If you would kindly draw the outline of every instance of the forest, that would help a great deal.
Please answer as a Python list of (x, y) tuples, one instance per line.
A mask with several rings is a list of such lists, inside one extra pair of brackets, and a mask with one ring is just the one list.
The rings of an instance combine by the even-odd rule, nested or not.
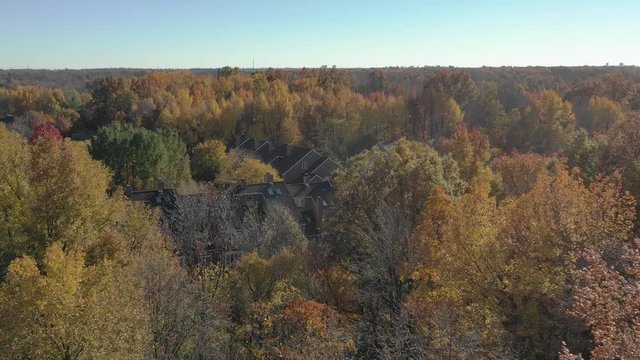
[[(640, 359), (640, 113), (640, 70), (632, 66), (547, 68), (341, 68), (174, 70), (115, 69), (75, 71), (1, 70), (0, 77), (0, 358), (15, 359), (624, 359)], [(241, 182), (262, 183), (266, 172), (282, 179), (276, 168), (231, 146), (239, 136), (315, 149), (341, 165), (331, 177), (335, 207), (325, 214), (321, 236), (309, 240), (288, 207), (271, 202), (266, 210), (241, 207), (227, 188)], [(176, 212), (170, 214), (128, 199), (127, 192), (155, 189), (159, 180), (180, 194)], [(200, 261), (204, 247), (232, 249), (235, 258)]]

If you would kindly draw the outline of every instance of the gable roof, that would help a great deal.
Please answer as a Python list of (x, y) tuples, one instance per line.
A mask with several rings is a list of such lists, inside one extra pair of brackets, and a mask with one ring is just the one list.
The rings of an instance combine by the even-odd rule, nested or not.
[(126, 194), (129, 199), (133, 201), (143, 202), (152, 207), (154, 207), (171, 204), (175, 203), (176, 198), (176, 194), (174, 189), (164, 189), (162, 190), (154, 190), (132, 191), (127, 192)]
[(297, 163), (310, 152), (314, 150), (306, 148), (285, 144), (277, 147), (270, 153), (263, 157), (263, 161), (277, 169), (282, 176)]
[(319, 181), (317, 182), (304, 183), (292, 184), (287, 184), (287, 187), (293, 198), (298, 201), (303, 198), (307, 197), (311, 197), (315, 198), (319, 197), (323, 197), (329, 193), (333, 191), (332, 184), (328, 181)]
[[(253, 138), (237, 138), (233, 149), (244, 151), (270, 165), (277, 169), (280, 175), (284, 178), (286, 183), (304, 183), (304, 173), (310, 175), (309, 179), (313, 178), (316, 174), (320, 180), (330, 179), (331, 173), (340, 166), (327, 156), (323, 156), (320, 152), (314, 149), (288, 144), (283, 144), (276, 146), (272, 143), (268, 141), (258, 141)], [(309, 159), (306, 170), (297, 169), (295, 173), (290, 174), (286, 177), (284, 176), (305, 159)], [(297, 174), (302, 170), (303, 174)]]
[(270, 201), (276, 201), (284, 205), (291, 210), (292, 214), (298, 218), (300, 217), (298, 209), (293, 199), (284, 182), (280, 181), (280, 182), (239, 185), (234, 188), (233, 191), (234, 196), (243, 198), (256, 197), (263, 202)]
[[(323, 208), (333, 208), (333, 188), (331, 182), (326, 180), (294, 184), (287, 184), (283, 181), (236, 185), (231, 189), (235, 198), (241, 201), (243, 206), (248, 203), (245, 201), (254, 201), (264, 209), (266, 204), (272, 201), (280, 203), (289, 209), (291, 213), (303, 227), (305, 234), (310, 237), (317, 236), (320, 232), (320, 228), (323, 215)], [(169, 213), (177, 208), (179, 198), (192, 197), (197, 200), (205, 194), (179, 195), (172, 189), (163, 190), (127, 191), (126, 194), (130, 200), (145, 203), (151, 207), (160, 207), (165, 213)]]

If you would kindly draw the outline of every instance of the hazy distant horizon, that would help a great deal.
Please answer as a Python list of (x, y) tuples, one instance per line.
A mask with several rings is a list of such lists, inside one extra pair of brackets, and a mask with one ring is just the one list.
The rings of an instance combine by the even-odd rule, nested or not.
[[(511, 65), (489, 66), (454, 66), (442, 65), (402, 66), (398, 65), (380, 66), (367, 66), (345, 67), (336, 66), (337, 69), (353, 70), (364, 69), (383, 69), (436, 68), (476, 69), (491, 68), (495, 69), (506, 68), (522, 69), (525, 68), (576, 68), (580, 67), (601, 68), (634, 68), (640, 66), (635, 64), (607, 64), (602, 65), (537, 65), (515, 66)], [(142, 71), (146, 70), (159, 71), (215, 71), (220, 69), (225, 66), (236, 67), (233, 65), (225, 65), (218, 67), (201, 67), (183, 68), (161, 67), (106, 67), (82, 68), (0, 68), (0, 71), (90, 71), (113, 70), (123, 70)], [(315, 69), (324, 68), (324, 64), (318, 66), (284, 67), (257, 67), (253, 68), (241, 67), (237, 67), (242, 71), (277, 69), (282, 70), (300, 70), (304, 68)], [(331, 69), (334, 65), (327, 65), (326, 68)]]
[(0, 33), (0, 69), (79, 69), (114, 68), (167, 69), (218, 68), (228, 65), (243, 68), (293, 68), (329, 66), (335, 65), (340, 68), (403, 67), (423, 67), (426, 63), (457, 67), (596, 66), (640, 63), (640, 48), (634, 46), (640, 33), (640, 2), (628, 0), (509, 1), (495, 0), (484, 2), (467, 0), (449, 1), (409, 0), (400, 2), (342, 1), (332, 0), (318, 1), (290, 0), (229, 2), (198, 0), (186, 2), (146, 0), (130, 1), (123, 0), (99, 1), (59, 0), (55, 4), (42, 0), (6, 1), (2, 6), (3, 29)]

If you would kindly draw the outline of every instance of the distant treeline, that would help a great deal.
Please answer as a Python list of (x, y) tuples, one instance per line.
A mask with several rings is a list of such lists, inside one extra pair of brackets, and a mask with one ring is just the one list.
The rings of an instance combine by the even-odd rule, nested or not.
[[(475, 82), (490, 81), (499, 83), (512, 82), (522, 82), (532, 85), (556, 88), (561, 91), (569, 88), (572, 84), (590, 77), (594, 77), (613, 72), (622, 73), (626, 77), (635, 81), (640, 80), (640, 67), (628, 66), (524, 67), (508, 67), (457, 68), (469, 73)], [(139, 76), (156, 71), (186, 71), (200, 75), (217, 75), (223, 68), (204, 68), (183, 70), (169, 69), (160, 70), (153, 69), (106, 68), (104, 69), (76, 69), (55, 70), (33, 69), (16, 69), (0, 70), (0, 87), (11, 88), (19, 86), (39, 86), (81, 91), (89, 89), (92, 82), (100, 78), (108, 76), (122, 77)], [(392, 84), (401, 84), (406, 89), (420, 89), (424, 80), (435, 73), (450, 67), (432, 66), (423, 67), (404, 67), (360, 68), (342, 69), (352, 78), (354, 89), (364, 89), (369, 81), (369, 73), (374, 70), (381, 70)], [(295, 77), (302, 69), (285, 68), (279, 70), (291, 77)], [(238, 69), (241, 73), (266, 72), (267, 68), (259, 69)]]

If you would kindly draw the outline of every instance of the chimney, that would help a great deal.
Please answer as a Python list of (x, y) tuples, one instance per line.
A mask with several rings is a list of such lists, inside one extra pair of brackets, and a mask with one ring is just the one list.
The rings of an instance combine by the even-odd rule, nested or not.
[(163, 181), (161, 179), (157, 179), (156, 182), (156, 187), (158, 191), (163, 191), (165, 189), (165, 185)]
[(293, 149), (292, 145), (288, 144), (286, 144), (286, 153), (287, 157), (290, 157), (292, 155), (292, 151)]
[(247, 183), (246, 185), (246, 181), (243, 177), (240, 182), (240, 189), (242, 190), (246, 189)]
[(310, 180), (310, 176), (309, 173), (305, 173), (303, 176), (303, 182), (304, 184), (308, 184)]
[(267, 183), (272, 184), (274, 180), (274, 177), (272, 173), (271, 172), (267, 172), (264, 177), (265, 183)]

